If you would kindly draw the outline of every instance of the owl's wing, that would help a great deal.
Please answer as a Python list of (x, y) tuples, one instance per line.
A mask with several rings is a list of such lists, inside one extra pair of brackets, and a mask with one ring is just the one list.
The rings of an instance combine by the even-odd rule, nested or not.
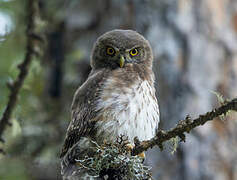
[(93, 118), (95, 118), (98, 112), (97, 113), (94, 109), (95, 105), (96, 98), (97, 99), (106, 76), (106, 71), (101, 70), (101, 71), (91, 73), (87, 80), (75, 93), (72, 105), (72, 119), (67, 130), (67, 132), (64, 144), (61, 152), (60, 157), (63, 157), (67, 152), (75, 143), (79, 141), (81, 137), (90, 136), (90, 133), (94, 126), (95, 122), (92, 121)]

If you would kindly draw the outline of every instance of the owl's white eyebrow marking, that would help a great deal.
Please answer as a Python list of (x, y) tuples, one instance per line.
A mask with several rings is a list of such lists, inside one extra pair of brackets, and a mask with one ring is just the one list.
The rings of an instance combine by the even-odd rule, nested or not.
[(124, 50), (127, 52), (131, 51), (131, 50), (136, 48), (137, 49), (141, 49), (141, 47), (136, 45), (137, 46), (133, 46), (132, 48)]

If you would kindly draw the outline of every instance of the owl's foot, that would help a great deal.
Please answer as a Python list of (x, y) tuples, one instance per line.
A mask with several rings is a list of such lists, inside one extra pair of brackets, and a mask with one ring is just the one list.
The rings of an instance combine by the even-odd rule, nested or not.
[(145, 157), (145, 152), (143, 152), (137, 155), (142, 158), (144, 161)]
[[(128, 152), (132, 152), (132, 151), (134, 147), (134, 145), (130, 144), (126, 144), (126, 148)], [(145, 152), (143, 152), (137, 155), (142, 158), (144, 161), (145, 157)]]
[(126, 144), (126, 149), (128, 152), (132, 152), (132, 149), (135, 147), (131, 144)]

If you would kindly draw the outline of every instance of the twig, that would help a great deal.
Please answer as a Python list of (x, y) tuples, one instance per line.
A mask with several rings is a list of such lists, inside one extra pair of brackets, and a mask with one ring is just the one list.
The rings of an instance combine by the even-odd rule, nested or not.
[(217, 117), (221, 115), (225, 115), (228, 111), (232, 110), (237, 111), (237, 98), (234, 99), (230, 101), (226, 101), (223, 105), (216, 109), (203, 115), (201, 115), (197, 118), (193, 120), (188, 116), (187, 116), (185, 120), (180, 121), (177, 126), (166, 132), (167, 131), (158, 131), (157, 135), (153, 138), (151, 140), (143, 141), (139, 143), (136, 144), (132, 152), (133, 155), (137, 155), (151, 148), (156, 145), (158, 145), (162, 151), (163, 147), (163, 142), (170, 140), (172, 138), (177, 137), (177, 136), (181, 138), (181, 141), (185, 141), (185, 132), (189, 133), (194, 128), (204, 124), (207, 122), (212, 120)]
[(35, 37), (34, 34), (36, 24), (36, 20), (38, 9), (38, 1), (36, 0), (28, 0), (26, 12), (28, 12), (27, 19), (27, 25), (26, 34), (27, 38), (26, 51), (25, 57), (22, 63), (18, 65), (19, 73), (17, 79), (12, 83), (8, 83), (7, 85), (10, 90), (10, 93), (8, 102), (5, 110), (0, 121), (0, 138), (3, 143), (2, 135), (6, 127), (6, 126), (12, 124), (9, 122), (12, 113), (16, 104), (18, 95), (20, 90), (27, 75), (29, 70), (29, 66), (35, 54), (36, 45), (35, 41), (38, 41), (38, 38)]

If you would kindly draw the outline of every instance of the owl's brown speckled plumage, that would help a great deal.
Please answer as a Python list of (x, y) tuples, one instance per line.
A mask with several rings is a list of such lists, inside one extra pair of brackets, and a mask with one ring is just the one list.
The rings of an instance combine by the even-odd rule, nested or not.
[(159, 120), (159, 111), (157, 101), (155, 96), (154, 81), (154, 76), (152, 70), (153, 55), (149, 43), (141, 35), (131, 30), (113, 30), (99, 37), (94, 46), (91, 58), (92, 71), (87, 80), (76, 92), (74, 98), (72, 106), (72, 120), (68, 128), (64, 146), (61, 153), (62, 158), (74, 144), (80, 141), (82, 137), (87, 137), (99, 143), (103, 142), (104, 140), (113, 141), (121, 134), (127, 136), (132, 144), (135, 136), (142, 140), (146, 140), (153, 137), (158, 126)]

